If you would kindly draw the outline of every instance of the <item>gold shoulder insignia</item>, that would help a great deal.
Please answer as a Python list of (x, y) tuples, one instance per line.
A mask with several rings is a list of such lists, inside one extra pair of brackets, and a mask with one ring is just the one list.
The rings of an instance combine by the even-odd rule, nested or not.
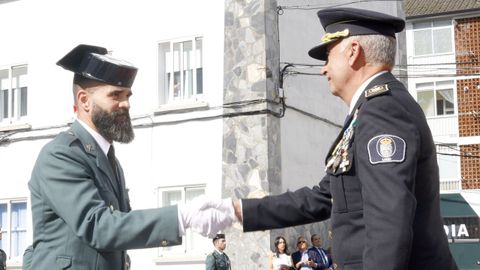
[(367, 99), (389, 92), (389, 89), (387, 84), (383, 84), (385, 85), (377, 85), (365, 91), (365, 96)]

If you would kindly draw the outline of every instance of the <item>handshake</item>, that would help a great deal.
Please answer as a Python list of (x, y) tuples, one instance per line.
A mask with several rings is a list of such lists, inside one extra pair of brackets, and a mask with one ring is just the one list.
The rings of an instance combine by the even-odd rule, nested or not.
[(220, 231), (231, 225), (236, 219), (232, 199), (230, 198), (219, 200), (208, 199), (203, 195), (194, 199), (187, 204), (178, 205), (178, 209), (179, 231), (180, 235), (184, 235), (187, 228), (190, 228), (204, 236), (213, 237)]

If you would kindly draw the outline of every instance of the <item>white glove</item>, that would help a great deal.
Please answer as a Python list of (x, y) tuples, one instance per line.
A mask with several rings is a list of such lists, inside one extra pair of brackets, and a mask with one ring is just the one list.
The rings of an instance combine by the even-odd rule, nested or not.
[(191, 228), (202, 235), (212, 237), (217, 233), (233, 223), (235, 219), (234, 211), (231, 198), (220, 200), (216, 200), (208, 199), (204, 196), (199, 196), (186, 205), (179, 205), (178, 208), (179, 230), (179, 235), (184, 235), (187, 228)]
[(233, 218), (229, 215), (222, 211), (218, 209), (213, 208), (209, 208), (199, 212), (199, 213), (192, 218), (191, 228), (202, 235), (212, 238), (220, 231), (231, 225), (233, 222)]

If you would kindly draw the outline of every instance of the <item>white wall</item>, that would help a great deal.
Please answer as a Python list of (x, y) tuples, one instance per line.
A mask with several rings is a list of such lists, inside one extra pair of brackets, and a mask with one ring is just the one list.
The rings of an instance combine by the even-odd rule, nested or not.
[[(338, 125), (343, 126), (344, 120), (348, 113), (348, 107), (341, 99), (331, 94), (326, 78), (320, 75), (320, 66), (312, 68), (294, 67), (294, 71), (304, 72), (319, 75), (289, 75), (285, 77), (284, 88), (286, 99), (286, 104), (331, 122), (330, 123), (304, 115), (288, 108), (281, 123), (282, 159), (282, 190), (295, 190), (301, 187), (316, 185), (324, 175), (325, 158), (330, 147), (340, 131)], [(399, 6), (402, 2), (382, 1), (352, 3), (352, 1), (320, 0), (311, 1), (295, 0), (278, 0), (278, 5), (283, 7), (283, 14), (279, 16), (280, 61), (283, 67), (286, 63), (323, 65), (323, 61), (316, 60), (308, 56), (308, 51), (313, 47), (319, 45), (324, 32), (317, 15), (318, 10), (334, 6), (338, 7), (342, 6), (373, 10), (390, 14), (396, 16), (403, 16), (403, 11)], [(400, 44), (399, 53), (404, 51), (404, 44)]]

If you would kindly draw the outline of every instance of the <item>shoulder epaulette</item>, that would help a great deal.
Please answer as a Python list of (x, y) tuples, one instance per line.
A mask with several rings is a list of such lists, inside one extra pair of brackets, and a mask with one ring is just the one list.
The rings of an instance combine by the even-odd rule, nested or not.
[(69, 145), (73, 142), (77, 140), (78, 138), (71, 129), (69, 129), (67, 130), (62, 132), (61, 131), (57, 137), (57, 141), (58, 140), (62, 142), (67, 145)]
[(376, 96), (382, 95), (389, 92), (390, 91), (387, 84), (383, 84), (385, 85), (377, 85), (370, 88), (365, 91), (365, 96), (368, 100), (369, 99)]

